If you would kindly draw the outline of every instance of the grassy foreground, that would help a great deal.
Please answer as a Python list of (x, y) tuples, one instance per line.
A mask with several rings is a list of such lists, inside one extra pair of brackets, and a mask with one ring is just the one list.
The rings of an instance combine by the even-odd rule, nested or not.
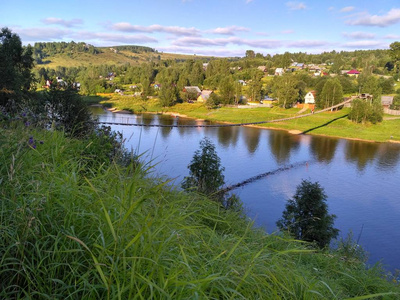
[(227, 211), (207, 199), (177, 191), (167, 185), (165, 180), (150, 178), (144, 166), (123, 168), (111, 162), (97, 162), (91, 140), (81, 141), (65, 138), (61, 132), (42, 131), (17, 126), (0, 130), (0, 299), (248, 299), (368, 299), (375, 296), (381, 299), (398, 299), (400, 292), (399, 285), (386, 278), (378, 266), (366, 269), (364, 264), (346, 253), (314, 251), (301, 242), (273, 235), (254, 229), (249, 221), (232, 211)]
[[(383, 142), (389, 141), (400, 142), (400, 119), (390, 120), (385, 120), (377, 125), (369, 124), (358, 124), (351, 121), (346, 117), (350, 110), (346, 108), (339, 111), (322, 113), (311, 116), (282, 122), (261, 124), (260, 127), (288, 130), (295, 130), (310, 134), (321, 135), (370, 141)], [(284, 109), (276, 107), (272, 108), (252, 108), (240, 109), (232, 107), (224, 107), (217, 109), (208, 110), (203, 104), (197, 103), (190, 104), (186, 103), (182, 104), (178, 104), (169, 108), (162, 108), (156, 99), (152, 99), (145, 101), (131, 97), (121, 96), (114, 96), (109, 99), (102, 102), (118, 109), (127, 110), (134, 112), (170, 112), (182, 114), (192, 118), (204, 119), (219, 122), (242, 123), (263, 121), (297, 116), (300, 109)]]

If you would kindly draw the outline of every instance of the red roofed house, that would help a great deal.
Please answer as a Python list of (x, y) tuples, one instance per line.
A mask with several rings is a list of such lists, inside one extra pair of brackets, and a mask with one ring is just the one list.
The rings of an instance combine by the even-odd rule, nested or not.
[(351, 69), (353, 70), (348, 71), (346, 74), (350, 76), (355, 76), (357, 78), (360, 73), (360, 72), (355, 69)]

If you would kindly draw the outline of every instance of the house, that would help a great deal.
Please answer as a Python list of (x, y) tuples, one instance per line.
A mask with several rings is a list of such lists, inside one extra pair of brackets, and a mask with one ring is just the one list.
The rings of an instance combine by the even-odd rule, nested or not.
[(357, 78), (360, 73), (360, 72), (355, 69), (353, 69), (345, 73), (350, 76), (355, 76)]
[(258, 66), (257, 69), (262, 71), (263, 72), (267, 72), (267, 67), (265, 66)]
[(242, 86), (246, 86), (247, 85), (245, 81), (243, 80), (238, 80), (238, 83), (242, 85)]
[(284, 69), (282, 68), (276, 68), (275, 73), (275, 75), (280, 76), (282, 76), (284, 72)]
[(311, 91), (307, 93), (305, 97), (305, 104), (315, 104), (316, 93), (315, 91)]
[(389, 108), (393, 103), (393, 101), (394, 97), (392, 96), (381, 96), (381, 102), (383, 107), (385, 108)]
[(197, 86), (185, 86), (183, 90), (184, 94), (185, 92), (186, 94), (184, 98), (187, 100), (195, 100), (200, 96), (201, 92), (200, 88)]
[(265, 96), (261, 101), (262, 104), (268, 106), (268, 107), (272, 107), (274, 102), (275, 104), (277, 101), (277, 99), (269, 97), (270, 96)]
[(214, 92), (211, 90), (203, 90), (199, 96), (198, 95), (197, 102), (205, 102), (209, 99), (210, 95)]
[(183, 90), (184, 92), (191, 93), (196, 93), (200, 94), (201, 92), (200, 88), (197, 86), (185, 86)]

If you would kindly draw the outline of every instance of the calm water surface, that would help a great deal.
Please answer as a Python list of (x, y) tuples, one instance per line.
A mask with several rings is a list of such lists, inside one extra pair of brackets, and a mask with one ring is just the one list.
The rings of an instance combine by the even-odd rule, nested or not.
[[(400, 269), (400, 196), (400, 145), (387, 143), (370, 143), (323, 137), (300, 135), (293, 135), (281, 131), (242, 127), (202, 128), (171, 128), (141, 127), (113, 125), (114, 130), (121, 131), (126, 139), (125, 146), (139, 153), (144, 153), (145, 160), (152, 160), (156, 164), (154, 172), (174, 179), (177, 186), (188, 173), (187, 167), (199, 145), (201, 138), (208, 137), (216, 146), (217, 152), (225, 169), (225, 180), (228, 185), (240, 182), (253, 176), (277, 169), (283, 166), (303, 162), (309, 162), (298, 167), (266, 177), (233, 191), (240, 197), (247, 211), (247, 215), (255, 220), (256, 225), (261, 226), (271, 233), (276, 231), (276, 221), (280, 218), (286, 202), (295, 192), (296, 186), (304, 179), (319, 182), (328, 196), (329, 212), (338, 215), (334, 226), (340, 230), (341, 237), (346, 237), (350, 230), (369, 255), (369, 263), (373, 264), (380, 261), (390, 270)], [(174, 125), (205, 124), (201, 121), (150, 114), (137, 115), (109, 113), (100, 109), (96, 112), (101, 121), (112, 122)]]

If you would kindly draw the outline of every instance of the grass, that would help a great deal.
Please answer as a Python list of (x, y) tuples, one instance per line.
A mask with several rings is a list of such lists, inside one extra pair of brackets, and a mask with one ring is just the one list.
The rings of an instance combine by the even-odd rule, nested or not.
[[(345, 108), (338, 111), (315, 114), (308, 117), (274, 123), (259, 124), (258, 127), (288, 130), (294, 130), (314, 135), (323, 135), (335, 137), (381, 142), (394, 141), (400, 142), (400, 119), (390, 120), (385, 120), (378, 124), (358, 124), (351, 121), (346, 117), (351, 109)], [(299, 109), (284, 109), (276, 107), (270, 108), (257, 108), (239, 109), (232, 107), (225, 107), (209, 110), (202, 103), (195, 103), (191, 104), (187, 103), (178, 104), (172, 107), (166, 108), (161, 107), (156, 98), (146, 101), (132, 97), (118, 96), (102, 102), (117, 108), (135, 112), (166, 112), (179, 113), (192, 118), (203, 119), (218, 122), (241, 123), (256, 122), (297, 116)]]
[(154, 60), (158, 60), (158, 55), (161, 60), (177, 60), (196, 59), (207, 58), (203, 56), (199, 56), (168, 53), (153, 53), (149, 52), (133, 53), (129, 51), (119, 51), (117, 54), (108, 47), (103, 48), (99, 48), (104, 52), (97, 54), (84, 53), (80, 52), (71, 55), (66, 53), (53, 55), (46, 58), (47, 63), (35, 65), (37, 69), (42, 67), (55, 69), (61, 66), (76, 67), (102, 65), (125, 65), (123, 64), (137, 65)]
[[(304, 243), (276, 235), (269, 235), (253, 227), (251, 222), (237, 212), (224, 210), (216, 203), (197, 195), (188, 195), (168, 185), (168, 181), (149, 177), (148, 166), (123, 168), (112, 162), (95, 163), (84, 154), (92, 144), (90, 140), (76, 140), (65, 138), (61, 132), (43, 131), (10, 124), (0, 131), (0, 206), (0, 299), (36, 298), (41, 299), (59, 298), (66, 299), (347, 299), (368, 299), (378, 294), (383, 299), (398, 299), (400, 291), (398, 284), (388, 282), (378, 265), (367, 270), (362, 262), (344, 257), (340, 253), (314, 250)], [(38, 141), (36, 149), (29, 146), (30, 137)]]

